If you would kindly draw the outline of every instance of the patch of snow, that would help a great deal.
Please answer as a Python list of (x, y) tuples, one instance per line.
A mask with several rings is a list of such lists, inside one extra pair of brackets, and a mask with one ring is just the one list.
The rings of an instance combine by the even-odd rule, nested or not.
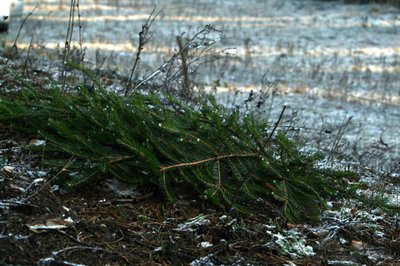
[(202, 242), (198, 245), (203, 248), (208, 248), (213, 246), (213, 244), (207, 241), (203, 241), (205, 242)]
[(37, 171), (36, 174), (38, 177), (43, 177), (47, 176), (48, 173), (45, 171)]
[(361, 264), (351, 261), (344, 261), (332, 260), (328, 260), (327, 263), (328, 266), (358, 266)]
[(5, 167), (4, 165), (2, 170), (7, 171), (5, 172), (13, 173), (15, 169), (15, 167), (13, 166), (6, 165)]
[(31, 140), (29, 144), (35, 146), (42, 146), (46, 145), (46, 141), (44, 140), (35, 139)]
[(60, 261), (55, 259), (51, 257), (47, 258), (41, 259), (36, 263), (40, 266), (54, 265), (55, 264), (69, 266), (86, 266), (85, 264), (71, 263), (73, 262), (64, 261)]
[(195, 231), (201, 226), (210, 224), (211, 222), (208, 218), (207, 220), (207, 216), (202, 214), (197, 215), (199, 216), (194, 217), (183, 223), (178, 224), (177, 228), (175, 228), (176, 231), (180, 231), (193, 232)]
[(123, 183), (120, 181), (116, 179), (108, 179), (105, 183), (106, 186), (119, 197), (132, 197), (139, 196), (139, 194), (135, 189), (135, 187), (129, 184)]
[(304, 256), (312, 256), (316, 255), (311, 246), (306, 245), (306, 241), (296, 229), (291, 229), (287, 231), (285, 230), (281, 232), (276, 233), (272, 233), (273, 242), (278, 245), (281, 253), (288, 255), (293, 259), (300, 258)]
[(154, 252), (160, 252), (164, 249), (163, 248), (161, 245), (160, 247), (156, 247), (154, 250)]
[(215, 265), (212, 261), (213, 254), (210, 254), (208, 255), (195, 260), (190, 263), (191, 266), (215, 266)]

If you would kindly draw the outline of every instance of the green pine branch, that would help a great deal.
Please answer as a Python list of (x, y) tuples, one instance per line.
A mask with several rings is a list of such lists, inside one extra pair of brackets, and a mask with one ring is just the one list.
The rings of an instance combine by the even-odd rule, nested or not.
[(280, 202), (283, 214), (292, 221), (306, 218), (317, 219), (321, 210), (325, 208), (325, 198), (332, 195), (339, 189), (338, 182), (332, 180), (330, 172), (314, 167), (317, 157), (299, 152), (298, 147), (281, 132), (274, 137), (267, 136), (263, 133), (268, 123), (251, 115), (243, 116), (238, 110), (230, 111), (219, 105), (211, 98), (200, 100), (196, 106), (190, 106), (171, 96), (134, 92), (128, 97), (121, 97), (113, 93), (100, 89), (93, 93), (83, 89), (64, 94), (58, 90), (40, 91), (27, 86), (19, 91), (0, 95), (0, 122), (9, 125), (22, 132), (47, 139), (45, 150), (45, 162), (59, 170), (64, 162), (72, 156), (74, 159), (60, 181), (69, 186), (88, 184), (106, 175), (134, 184), (145, 184), (159, 187), (167, 199), (174, 200), (175, 187), (186, 186), (215, 204), (234, 207), (242, 211), (248, 211), (261, 200)]

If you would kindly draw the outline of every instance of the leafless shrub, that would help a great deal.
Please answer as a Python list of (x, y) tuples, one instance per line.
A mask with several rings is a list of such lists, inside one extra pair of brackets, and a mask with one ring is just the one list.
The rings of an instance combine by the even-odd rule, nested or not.
[(135, 59), (134, 63), (131, 69), (127, 84), (126, 85), (124, 93), (126, 97), (132, 89), (132, 82), (133, 76), (141, 58), (141, 53), (142, 51), (152, 38), (152, 34), (149, 32), (150, 28), (158, 15), (159, 15), (160, 11), (156, 13), (156, 6), (155, 6), (149, 16), (145, 23), (142, 25), (142, 29), (139, 33), (139, 40)]
[[(213, 44), (220, 38), (220, 31), (210, 25), (206, 25), (205, 27), (198, 30), (194, 35), (190, 36), (190, 31), (179, 36), (178, 48), (175, 53), (152, 73), (148, 75), (136, 84), (133, 88), (133, 90), (145, 87), (151, 80), (154, 84), (157, 78), (161, 83), (164, 91), (178, 95), (185, 99), (190, 99), (193, 95), (196, 84), (193, 77), (198, 73), (199, 68), (211, 60), (216, 60), (219, 58), (212, 52), (213, 48)], [(218, 33), (218, 37), (211, 36)]]

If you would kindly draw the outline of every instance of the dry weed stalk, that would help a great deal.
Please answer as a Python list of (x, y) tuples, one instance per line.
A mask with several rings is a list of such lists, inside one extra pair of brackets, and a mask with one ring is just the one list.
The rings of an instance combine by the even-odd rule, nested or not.
[(68, 24), (66, 37), (64, 49), (63, 54), (63, 58), (61, 76), (62, 89), (65, 93), (66, 87), (66, 75), (67, 61), (69, 57), (71, 48), (71, 44), (72, 40), (74, 26), (75, 20), (75, 7), (77, 3), (77, 0), (71, 0), (70, 7), (69, 19)]
[(151, 26), (161, 11), (160, 10), (157, 14), (156, 11), (156, 6), (155, 6), (149, 16), (145, 23), (142, 25), (142, 29), (139, 33), (139, 41), (138, 45), (135, 59), (134, 64), (131, 69), (127, 84), (125, 88), (125, 90), (124, 95), (127, 96), (131, 90), (132, 88), (132, 82), (133, 76), (140, 60), (141, 60), (141, 53), (144, 48), (148, 43), (151, 39), (153, 35), (149, 34), (149, 30)]
[(188, 99), (190, 92), (190, 80), (189, 76), (188, 57), (188, 52), (187, 48), (184, 47), (181, 36), (177, 36), (176, 38), (179, 49), (179, 52), (181, 56), (182, 66), (183, 79), (182, 90), (182, 94), (183, 98)]
[(23, 20), (21, 24), (16, 37), (14, 41), (13, 45), (11, 49), (11, 55), (14, 51), (16, 55), (17, 53), (17, 44), (16, 44), (20, 36), (20, 34), (27, 20), (35, 11), (38, 8), (39, 4), (37, 4), (32, 10), (32, 11), (27, 14)]
[(83, 46), (82, 29), (81, 19), (80, 6), (79, 0), (77, 0), (76, 4), (78, 16), (78, 20), (79, 34), (79, 40), (80, 58), (80, 64), (83, 65), (84, 59)]

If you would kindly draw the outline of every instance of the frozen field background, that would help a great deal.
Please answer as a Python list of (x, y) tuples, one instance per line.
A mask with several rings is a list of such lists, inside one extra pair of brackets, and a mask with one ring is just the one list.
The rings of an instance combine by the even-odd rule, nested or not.
[[(221, 101), (230, 104), (235, 90), (240, 90), (238, 102), (247, 98), (247, 92), (262, 90), (276, 96), (268, 98), (272, 105), (270, 120), (275, 121), (284, 104), (288, 106), (282, 125), (290, 125), (295, 135), (299, 134), (315, 149), (331, 150), (333, 155), (340, 154), (346, 163), (367, 165), (377, 170), (384, 170), (395, 174), (400, 172), (398, 163), (400, 159), (400, 35), (400, 11), (392, 7), (377, 5), (344, 5), (340, 2), (324, 2), (299, 0), (199, 1), (166, 0), (160, 1), (128, 0), (112, 1), (81, 0), (80, 10), (83, 39), (83, 45), (86, 49), (86, 61), (94, 65), (102, 57), (106, 57), (106, 66), (123, 75), (127, 75), (133, 62), (138, 40), (137, 33), (155, 5), (162, 11), (152, 28), (153, 39), (143, 52), (139, 76), (147, 76), (166, 60), (177, 49), (176, 36), (184, 32), (195, 33), (197, 29), (210, 24), (222, 31), (221, 36), (211, 36), (218, 40), (215, 46), (215, 53), (226, 53), (221, 60), (206, 64), (197, 78), (202, 84), (211, 85), (219, 79), (218, 91)], [(60, 10), (59, 1), (40, 1), (40, 5), (23, 28), (18, 45), (19, 49), (27, 49), (31, 41), (35, 50), (61, 50), (64, 44), (69, 15), (68, 1)], [(51, 61), (39, 60), (33, 63), (37, 68), (54, 69), (57, 73), (62, 58), (53, 57)], [(9, 35), (2, 40), (12, 44), (22, 20), (15, 18), (11, 22)], [(34, 8), (38, 1), (26, 0), (24, 8), (25, 15)], [(74, 37), (78, 46), (78, 31), (76, 27)]]

